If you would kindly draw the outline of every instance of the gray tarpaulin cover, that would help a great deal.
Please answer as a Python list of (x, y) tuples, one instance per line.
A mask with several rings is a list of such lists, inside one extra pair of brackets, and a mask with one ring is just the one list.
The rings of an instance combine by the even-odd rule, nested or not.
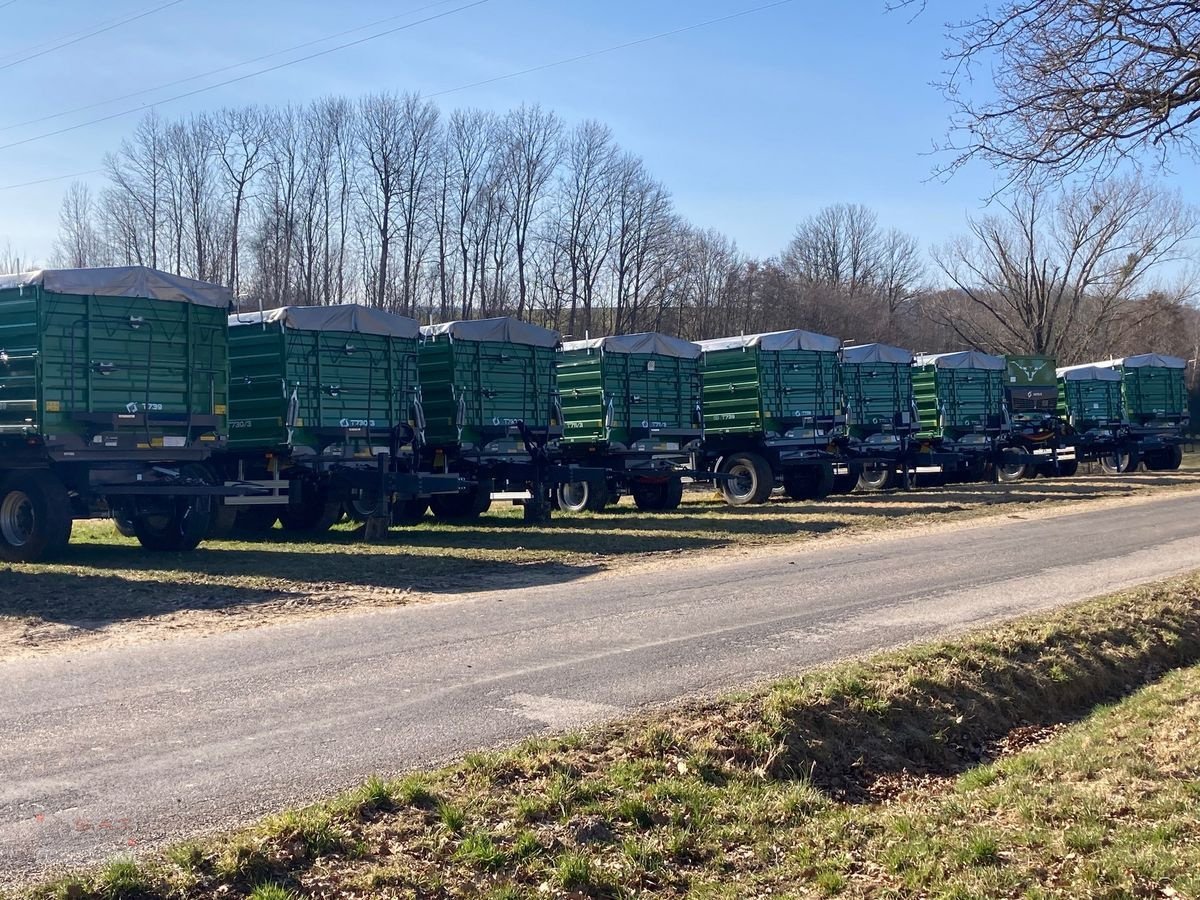
[(842, 362), (853, 364), (886, 363), (904, 365), (911, 365), (914, 357), (910, 351), (884, 344), (876, 343), (871, 343), (842, 348)]
[(335, 331), (373, 334), (406, 338), (418, 338), (420, 331), (418, 322), (414, 319), (358, 304), (343, 304), (330, 306), (291, 306), (257, 312), (236, 314), (229, 317), (229, 327), (251, 324), (280, 324), (284, 327), (308, 331)]
[(705, 351), (710, 351), (756, 347), (768, 351), (802, 350), (811, 351), (836, 352), (840, 349), (841, 343), (839, 339), (798, 329), (791, 330), (706, 340), (697, 343)]
[(1185, 369), (1187, 364), (1185, 359), (1177, 357), (1150, 353), (1092, 363), (1095, 365), (1108, 368), (1113, 367), (1133, 368), (1154, 367), (1177, 369)]
[(1121, 373), (1118, 369), (1090, 364), (1084, 364), (1059, 368), (1056, 371), (1057, 376), (1068, 381), (1121, 381)]
[(223, 308), (228, 308), (232, 301), (232, 293), (223, 286), (170, 274), (142, 266), (128, 266), (82, 269), (47, 269), (12, 275), (0, 275), (0, 289), (40, 285), (47, 291), (62, 294), (128, 297), (187, 302), (198, 305)]
[(594, 349), (600, 349), (604, 352), (626, 354), (654, 354), (694, 360), (700, 356), (702, 350), (697, 344), (659, 333), (648, 332), (637, 334), (614, 336), (567, 342), (563, 344), (563, 351)]
[(915, 365), (934, 365), (939, 368), (948, 369), (961, 369), (1006, 370), (1006, 361), (1001, 357), (995, 356), (974, 350), (967, 350), (958, 352), (917, 356)]
[(506, 342), (554, 348), (559, 345), (561, 338), (558, 332), (540, 327), (511, 317), (494, 318), (451, 322), (421, 327), (421, 335), (426, 336), (449, 335), (451, 339), (478, 342)]

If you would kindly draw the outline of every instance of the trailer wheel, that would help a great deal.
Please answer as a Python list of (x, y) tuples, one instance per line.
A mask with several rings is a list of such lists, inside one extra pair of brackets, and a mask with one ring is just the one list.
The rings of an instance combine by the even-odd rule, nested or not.
[(238, 513), (237, 508), (228, 506), (220, 499), (214, 497), (213, 502), (212, 518), (207, 537), (211, 540), (224, 540), (229, 538), (236, 529)]
[(443, 494), (430, 497), (430, 506), (435, 517), (440, 520), (454, 522), (469, 522), (477, 519), (489, 509), (491, 504), (491, 481), (483, 481), (478, 484), (474, 490), (451, 495)]
[(1058, 477), (1073, 477), (1077, 474), (1079, 465), (1078, 460), (1067, 460), (1058, 462)]
[(830, 494), (843, 495), (852, 493), (859, 481), (859, 475), (855, 473), (839, 474), (834, 476), (834, 483)]
[(49, 472), (35, 471), (11, 474), (0, 489), (0, 557), (8, 561), (31, 562), (54, 557), (63, 553), (69, 542), (72, 526), (72, 514), (69, 495), (61, 481)]
[(1183, 449), (1178, 445), (1172, 445), (1166, 452), (1166, 457), (1164, 470), (1171, 471), (1177, 470), (1181, 467), (1183, 458)]
[(1103, 472), (1109, 475), (1116, 475), (1128, 472), (1131, 466), (1131, 454), (1127, 451), (1111, 451), (1100, 456), (1098, 461)]
[(326, 532), (344, 516), (344, 505), (341, 499), (335, 500), (331, 499), (326, 491), (310, 481), (299, 479), (292, 481), (289, 491), (301, 490), (300, 504), (289, 503), (278, 507), (278, 517), (283, 530), (299, 534), (320, 534)]
[(136, 532), (133, 522), (133, 517), (127, 508), (121, 506), (117, 506), (112, 509), (112, 519), (115, 527), (119, 534), (128, 538), (136, 538)]
[(766, 503), (774, 488), (774, 474), (769, 463), (763, 457), (753, 453), (738, 453), (728, 457), (721, 463), (720, 472), (731, 477), (721, 480), (720, 491), (727, 504), (735, 506)]
[(280, 505), (255, 505), (242, 507), (236, 511), (235, 530), (253, 534), (263, 534), (272, 530), (278, 520)]
[(633, 483), (632, 488), (632, 493), (636, 507), (639, 511), (650, 512), (663, 512), (676, 510), (682, 501), (683, 491), (682, 479), (676, 477), (672, 477), (662, 482), (649, 482)]
[[(194, 550), (208, 534), (213, 518), (212, 500), (208, 498), (168, 497), (160, 508), (136, 514), (133, 521), (136, 536), (144, 549), (155, 552), (180, 552)], [(203, 465), (189, 464), (181, 467), (180, 474), (186, 478), (208, 484), (216, 482), (212, 473)]]
[(561, 484), (557, 487), (555, 498), (559, 509), (569, 512), (579, 513), (584, 511), (597, 512), (601, 511), (608, 505), (610, 493), (606, 482), (592, 482), (582, 481)]
[(859, 489), (865, 491), (882, 491), (891, 487), (895, 479), (895, 473), (892, 467), (888, 466), (873, 468), (864, 468), (859, 476), (857, 484)]
[(1014, 484), (1026, 478), (1027, 464), (1020, 459), (1024, 454), (1016, 448), (1007, 448), (1002, 451), (1001, 461), (996, 464), (996, 478), (999, 483), (1008, 484)]
[(413, 526), (420, 523), (424, 518), (429, 509), (429, 499), (420, 497), (397, 501), (393, 506), (391, 512), (391, 520), (393, 526)]
[(785, 476), (784, 483), (785, 492), (791, 499), (802, 501), (820, 500), (828, 497), (834, 487), (835, 476), (831, 465), (814, 465), (805, 467), (797, 473)]

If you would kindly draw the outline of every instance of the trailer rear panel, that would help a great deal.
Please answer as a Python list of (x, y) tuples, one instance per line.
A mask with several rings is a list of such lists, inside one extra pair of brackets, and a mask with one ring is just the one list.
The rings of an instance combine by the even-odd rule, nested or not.
[(228, 398), (226, 318), (230, 295), (221, 287), (135, 267), (113, 269), (53, 270), (0, 278), (0, 435), (10, 438), (39, 437), (52, 456), (88, 451), (169, 451), (207, 451), (224, 441)]
[(361, 306), (346, 305), (327, 307), (287, 307), (260, 314), (233, 316), (229, 319), (231, 383), (230, 408), (230, 447), (237, 450), (306, 448), (319, 453), (335, 446), (347, 447), (372, 440), (386, 446), (388, 434), (398, 425), (416, 429), (420, 415), (420, 395), (417, 366), (419, 329), (416, 320)]
[(842, 382), (845, 393), (850, 433), (861, 440), (879, 434), (894, 434), (915, 430), (917, 422), (913, 384), (912, 353), (903, 349), (880, 344), (868, 344), (845, 348), (842, 352)]
[(918, 357), (914, 365), (914, 389), (923, 436), (954, 439), (968, 435), (999, 431), (1004, 426), (1004, 374), (1006, 367), (1002, 358), (974, 351)]
[(676, 450), (701, 434), (701, 399), (700, 348), (695, 344), (659, 334), (637, 334), (566, 343), (558, 360), (558, 385), (564, 417), (563, 445), (606, 445), (617, 449), (665, 442), (674, 446), (659, 448)]

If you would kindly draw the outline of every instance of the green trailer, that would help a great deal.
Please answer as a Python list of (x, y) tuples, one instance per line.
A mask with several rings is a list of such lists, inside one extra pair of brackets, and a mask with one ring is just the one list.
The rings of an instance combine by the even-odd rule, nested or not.
[(289, 306), (228, 317), (231, 375), (228, 449), (219, 456), (223, 476), (232, 483), (254, 483), (268, 493), (227, 499), (225, 505), (236, 509), (242, 529), (266, 530), (278, 520), (286, 531), (317, 533), (326, 530), (346, 512), (377, 529), (391, 523), (408, 524), (422, 517), (432, 494), (458, 492), (458, 479), (421, 473), (418, 466), (424, 421), (418, 372), (419, 325), (415, 320), (358, 304), (309, 307)]
[[(1092, 411), (1105, 413), (1090, 429), (1090, 440), (1087, 445), (1088, 458), (1098, 461), (1107, 473), (1116, 474), (1134, 470), (1142, 463), (1150, 470), (1174, 470), (1181, 465), (1184, 434), (1190, 422), (1185, 374), (1187, 362), (1178, 357), (1149, 353), (1060, 369), (1059, 373), (1064, 379), (1088, 369), (1110, 370), (1120, 378), (1121, 401), (1119, 422), (1112, 422), (1109, 409)], [(1110, 396), (1101, 397), (1097, 387), (1094, 403), (1111, 403)], [(1084, 380), (1081, 373), (1072, 380)]]
[(780, 482), (794, 499), (815, 499), (827, 496), (834, 487), (834, 466), (840, 462), (846, 441), (846, 415), (840, 380), (839, 339), (800, 330), (791, 330), (702, 341), (702, 367), (704, 440), (694, 459), (694, 467), (715, 477), (728, 504), (765, 503)]
[(913, 438), (920, 426), (913, 385), (913, 354), (905, 349), (878, 343), (845, 346), (841, 351), (841, 374), (847, 412), (851, 454), (859, 461), (858, 472), (847, 475), (861, 490), (883, 490), (894, 485), (898, 477), (906, 480), (919, 469), (933, 466), (932, 460), (918, 458), (918, 448)]
[(944, 459), (956, 459), (943, 467), (946, 477), (981, 478), (1001, 459), (1004, 437), (1010, 428), (1004, 385), (1006, 366), (1004, 358), (973, 350), (947, 353), (920, 355), (914, 360), (913, 385), (920, 425), (916, 439)]
[(550, 516), (550, 491), (559, 483), (597, 480), (597, 473), (556, 464), (551, 453), (561, 437), (563, 418), (558, 391), (556, 365), (560, 334), (508, 316), (481, 320), (457, 321), (422, 327), (418, 362), (426, 420), (424, 462), (433, 471), (460, 475), (468, 485), (459, 495), (434, 497), (430, 503), (436, 517), (446, 520), (471, 520), (486, 511), (493, 499), (510, 499), (524, 506), (526, 522), (541, 522)]
[(1021, 478), (1068, 476), (1075, 475), (1078, 466), (1074, 445), (1059, 414), (1059, 390), (1055, 361), (1052, 357), (1037, 355), (1006, 355), (1005, 398), (1010, 420), (1010, 429), (999, 475), (1001, 481), (1015, 481)]
[(213, 524), (213, 499), (224, 492), (209, 461), (225, 444), (227, 434), (228, 352), (225, 319), (232, 298), (225, 288), (138, 266), (81, 270), (44, 270), (0, 277), (0, 440), (5, 464), (0, 469), (0, 556), (12, 560), (35, 560), (64, 551), (74, 518), (114, 516), (125, 523), (147, 549), (192, 550)]
[(558, 384), (565, 425), (559, 447), (563, 459), (586, 466), (604, 468), (609, 474), (603, 482), (579, 482), (560, 485), (557, 494), (558, 507), (573, 511), (598, 510), (624, 493), (631, 493), (639, 510), (663, 511), (677, 508), (682, 497), (682, 480), (702, 435), (700, 346), (656, 332), (575, 341), (564, 344), (558, 359)]

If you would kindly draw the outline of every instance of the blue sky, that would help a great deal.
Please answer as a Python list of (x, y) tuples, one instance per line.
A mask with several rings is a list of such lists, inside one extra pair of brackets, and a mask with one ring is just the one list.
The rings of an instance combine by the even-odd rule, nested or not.
[[(540, 103), (575, 121), (593, 117), (610, 125), (623, 146), (639, 154), (673, 193), (679, 210), (695, 224), (724, 231), (752, 255), (777, 254), (800, 219), (829, 202), (862, 202), (877, 210), (883, 223), (907, 229), (928, 246), (961, 232), (966, 213), (979, 211), (995, 177), (985, 165), (973, 166), (946, 183), (930, 179), (930, 144), (943, 133), (948, 109), (931, 83), (940, 74), (944, 17), (963, 14), (967, 3), (933, 2), (917, 20), (883, 12), (884, 0), (796, 0), (783, 6), (576, 63), (438, 97), (441, 107), (476, 106), (501, 110), (523, 103)], [(4, 126), (229, 65), (430, 4), (433, 0), (342, 0), (188, 0), (99, 36), (11, 66), (34, 46), (154, 7), (164, 0), (18, 0), (0, 9), (0, 31), (10, 37), (0, 55), (0, 145), (283, 61), (286, 56), (159, 94), (16, 130)], [(158, 107), (165, 117), (244, 103), (304, 102), (323, 95), (413, 90), (427, 95), (760, 5), (766, 0), (488, 0), (483, 4), (353, 48)], [(138, 121), (136, 114), (0, 151), (0, 187), (92, 169)], [(51, 249), (65, 180), (13, 190), (0, 190), (0, 243), (43, 261)], [(413, 20), (456, 8), (471, 0), (454, 0), (412, 15)], [(1194, 180), (1173, 179), (1194, 200)]]

